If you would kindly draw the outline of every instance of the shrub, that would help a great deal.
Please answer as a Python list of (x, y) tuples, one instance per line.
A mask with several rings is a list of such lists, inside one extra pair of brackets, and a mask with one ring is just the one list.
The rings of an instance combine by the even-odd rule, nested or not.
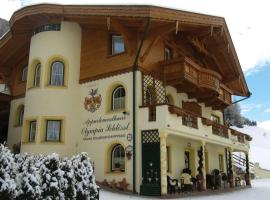
[(86, 153), (82, 153), (69, 159), (61, 159), (59, 155), (54, 153), (47, 156), (39, 155), (19, 154), (15, 155), (10, 152), (4, 145), (0, 144), (0, 199), (10, 200), (14, 199), (21, 200), (25, 199), (30, 200), (43, 199), (52, 200), (56, 199), (61, 200), (84, 200), (88, 199), (92, 200), (97, 199), (98, 193), (98, 188), (95, 182), (95, 179), (90, 161)]

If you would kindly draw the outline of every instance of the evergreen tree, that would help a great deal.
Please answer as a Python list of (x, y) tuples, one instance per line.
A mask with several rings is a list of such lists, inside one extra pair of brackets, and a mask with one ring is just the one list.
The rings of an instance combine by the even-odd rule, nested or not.
[(70, 200), (75, 199), (76, 196), (75, 181), (74, 169), (73, 168), (72, 163), (70, 160), (66, 159), (64, 159), (60, 165), (60, 169), (64, 172), (63, 177), (60, 182), (61, 187), (61, 191), (62, 191), (64, 195), (66, 200)]
[(17, 175), (16, 180), (18, 191), (16, 197), (16, 199), (21, 200), (26, 200), (24, 199), (30, 200), (34, 200), (42, 198), (40, 197), (41, 193), (42, 193), (40, 185), (40, 177), (38, 171), (37, 164), (38, 162), (37, 157), (30, 155), (25, 154), (20, 157), (24, 157), (23, 162), (20, 163), (21, 166), (19, 167), (22, 171)]
[(95, 183), (95, 178), (93, 173), (93, 169), (92, 167), (89, 159), (87, 153), (81, 153), (81, 154), (72, 158), (72, 164), (74, 168), (76, 183), (77, 196), (76, 199), (81, 200), (89, 199), (90, 197), (90, 200), (94, 200), (97, 198), (98, 192), (98, 188), (96, 184)]
[(53, 154), (46, 156), (43, 160), (43, 162), (40, 168), (40, 172), (42, 188), (42, 198), (48, 200), (52, 200), (57, 199), (59, 200), (64, 199), (64, 194), (60, 191), (61, 186), (60, 185), (63, 181), (61, 180), (64, 174), (64, 173), (60, 168), (60, 160), (59, 155), (58, 155), (54, 153)]

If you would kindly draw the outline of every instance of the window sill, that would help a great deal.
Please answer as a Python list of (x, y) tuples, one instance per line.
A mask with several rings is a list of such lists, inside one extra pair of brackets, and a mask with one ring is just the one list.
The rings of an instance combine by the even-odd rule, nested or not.
[(23, 145), (33, 145), (38, 143), (36, 141), (32, 142), (26, 141), (28, 142), (22, 142)]
[(106, 172), (106, 175), (116, 175), (117, 176), (124, 175), (127, 173), (124, 171), (117, 171), (113, 172)]
[(41, 144), (45, 144), (56, 145), (62, 145), (65, 143), (61, 141), (41, 141)]
[[(122, 113), (124, 115), (129, 115), (129, 111), (126, 109), (119, 109), (115, 110), (110, 110), (105, 113), (108, 114), (117, 114)], [(126, 114), (124, 114), (125, 111)]]
[(22, 128), (24, 126), (22, 125), (15, 125), (12, 127), (17, 128)]
[(68, 87), (64, 85), (62, 86), (50, 85), (46, 85), (45, 89), (46, 88), (51, 89), (67, 89)]
[(42, 87), (38, 86), (31, 86), (26, 89), (29, 90), (40, 89)]
[(128, 53), (126, 51), (119, 53), (115, 54), (111, 54), (107, 55), (107, 58), (110, 58), (122, 55)]

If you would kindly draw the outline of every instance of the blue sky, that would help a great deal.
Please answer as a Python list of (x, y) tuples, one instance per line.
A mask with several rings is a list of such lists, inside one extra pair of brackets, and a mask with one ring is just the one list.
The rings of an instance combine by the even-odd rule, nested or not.
[(270, 118), (270, 63), (267, 63), (263, 66), (261, 66), (255, 69), (251, 72), (246, 72), (245, 75), (249, 88), (252, 93), (252, 95), (249, 99), (244, 101), (241, 103), (242, 113), (243, 115), (248, 117), (251, 119), (261, 121), (269, 120)]
[(96, 1), (86, 0), (0, 0), (0, 17), (8, 20), (14, 11), (25, 5), (46, 2), (50, 3), (77, 4), (147, 4), (197, 12), (225, 17), (228, 27), (238, 55), (239, 60), (245, 75), (250, 90), (253, 94), (251, 98), (242, 102), (241, 101), (242, 114), (250, 119), (258, 121), (260, 126), (270, 130), (270, 88), (270, 58), (270, 30), (269, 21), (270, 17), (269, 6), (269, 0), (261, 0), (259, 1), (249, 0), (168, 0), (100, 0)]

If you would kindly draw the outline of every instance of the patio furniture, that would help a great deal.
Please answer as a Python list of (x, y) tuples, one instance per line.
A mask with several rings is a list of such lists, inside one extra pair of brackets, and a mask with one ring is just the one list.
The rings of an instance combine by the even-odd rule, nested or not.
[(181, 186), (178, 180), (177, 179), (173, 179), (169, 176), (167, 176), (167, 190), (169, 194), (175, 194), (176, 192), (179, 193), (181, 192)]
[(235, 186), (241, 186), (241, 179), (238, 175), (235, 179)]
[(211, 174), (207, 174), (206, 177), (206, 181), (207, 189), (216, 189), (214, 190), (221, 188), (221, 178), (220, 171), (218, 169), (214, 169)]
[(228, 179), (227, 175), (224, 173), (222, 173), (221, 176), (223, 183), (223, 187), (226, 188), (227, 183)]
[(183, 171), (183, 172), (180, 177), (181, 183), (181, 187), (183, 192), (190, 192), (194, 190), (194, 185), (193, 181), (195, 181), (190, 174), (191, 174), (191, 170), (190, 170), (186, 168)]

